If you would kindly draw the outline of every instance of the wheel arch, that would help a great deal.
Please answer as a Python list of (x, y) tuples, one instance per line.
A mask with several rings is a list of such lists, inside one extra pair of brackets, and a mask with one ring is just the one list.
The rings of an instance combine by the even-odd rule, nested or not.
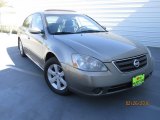
[(48, 52), (45, 57), (45, 62), (51, 58), (53, 57), (57, 59), (59, 61), (56, 55), (52, 52)]

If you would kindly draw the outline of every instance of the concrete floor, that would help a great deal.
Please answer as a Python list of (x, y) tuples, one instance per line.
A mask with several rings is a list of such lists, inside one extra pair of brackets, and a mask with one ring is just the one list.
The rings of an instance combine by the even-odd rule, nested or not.
[[(155, 66), (153, 76), (148, 80), (141, 86), (131, 90), (111, 95), (100, 97), (90, 97), (79, 95), (74, 94), (65, 97), (54, 94), (47, 86), (43, 77), (43, 72), (31, 61), (27, 58), (22, 58), (19, 54), (16, 42), (16, 36), (8, 36), (3, 33), (0, 37), (0, 59), (1, 57), (0, 64), (0, 120), (159, 120), (160, 118), (160, 53), (160, 49), (156, 48), (150, 48), (154, 58), (155, 62)], [(138, 100), (148, 101), (150, 105), (144, 106), (126, 106), (125, 102), (129, 100), (133, 101)]]

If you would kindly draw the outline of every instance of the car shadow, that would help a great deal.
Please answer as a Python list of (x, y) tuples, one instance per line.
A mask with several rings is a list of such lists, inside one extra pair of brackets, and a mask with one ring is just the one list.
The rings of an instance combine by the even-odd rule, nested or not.
[(42, 70), (29, 59), (27, 58), (29, 57), (21, 57), (21, 55), (20, 54), (17, 46), (13, 46), (15, 47), (9, 47), (7, 48), (7, 52), (10, 58), (13, 62), (15, 67), (19, 68), (24, 69), (27, 71), (33, 70), (35, 72), (36, 71), (38, 73), (42, 73)]

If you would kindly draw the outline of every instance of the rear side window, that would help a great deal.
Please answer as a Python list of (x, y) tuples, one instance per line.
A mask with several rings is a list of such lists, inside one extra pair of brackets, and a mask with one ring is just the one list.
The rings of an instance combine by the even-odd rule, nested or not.
[(23, 24), (23, 27), (28, 28), (29, 28), (30, 24), (31, 24), (32, 18), (31, 16), (30, 16), (26, 18)]

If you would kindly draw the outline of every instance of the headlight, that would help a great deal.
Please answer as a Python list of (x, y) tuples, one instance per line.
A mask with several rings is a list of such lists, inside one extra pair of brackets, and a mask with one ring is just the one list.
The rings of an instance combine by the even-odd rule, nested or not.
[(92, 71), (96, 72), (103, 71), (107, 71), (108, 70), (106, 66), (100, 61), (92, 57), (83, 55), (75, 54), (72, 55), (73, 66), (79, 69), (87, 71)]

